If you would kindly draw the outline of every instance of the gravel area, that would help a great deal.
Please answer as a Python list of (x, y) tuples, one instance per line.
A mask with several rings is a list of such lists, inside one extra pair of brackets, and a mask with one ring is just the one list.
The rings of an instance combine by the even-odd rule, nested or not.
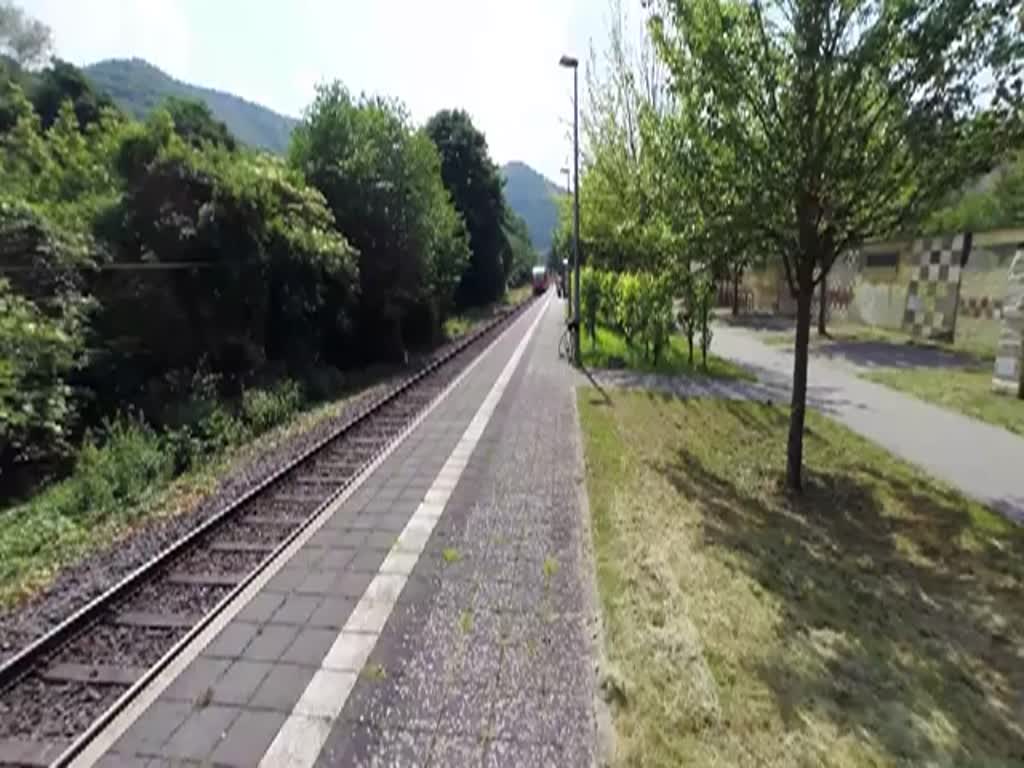
[(277, 544), (293, 531), (296, 525), (249, 525), (240, 520), (227, 523), (218, 531), (218, 541), (223, 542), (254, 543)]
[[(105, 665), (146, 666), (156, 663), (184, 631), (177, 629), (130, 626), (101, 625), (89, 630), (61, 649), (55, 657), (55, 661), (71, 663), (95, 663), (96, 658), (102, 658)], [(1, 701), (15, 701), (17, 697), (6, 695)]]
[(170, 584), (161, 581), (147, 584), (141, 588), (130, 598), (115, 609), (119, 612), (130, 612), (153, 613), (156, 605), (161, 614), (196, 614), (212, 607), (227, 595), (231, 588), (224, 586), (184, 584)]
[[(231, 501), (258, 484), (283, 464), (326, 437), (398, 382), (402, 375), (395, 375), (351, 398), (335, 416), (324, 420), (302, 433), (288, 438), (257, 456), (237, 461), (219, 482), (215, 490), (203, 498), (184, 514), (148, 521), (119, 541), (96, 552), (64, 570), (48, 588), (16, 608), (0, 613), (0, 664), (34, 639), (45, 633), (188, 532), (215, 514)], [(457, 371), (467, 365), (472, 356), (463, 356), (448, 369)], [(450, 344), (433, 352), (431, 357), (441, 356), (449, 349)], [(244, 540), (256, 540), (247, 527)]]
[(232, 552), (214, 551), (207, 549), (199, 549), (190, 553), (176, 562), (172, 567), (173, 572), (183, 572), (192, 574), (219, 573), (227, 574), (247, 573), (257, 567), (266, 557), (266, 553), (256, 552)]
[(65, 739), (69, 741), (77, 734), (85, 730), (98, 714), (110, 706), (123, 694), (125, 689), (119, 686), (88, 685), (71, 683), (59, 685), (48, 683), (32, 675), (17, 684), (19, 695), (16, 700), (19, 705), (9, 708), (0, 701), (0, 738), (19, 738), (41, 741)]

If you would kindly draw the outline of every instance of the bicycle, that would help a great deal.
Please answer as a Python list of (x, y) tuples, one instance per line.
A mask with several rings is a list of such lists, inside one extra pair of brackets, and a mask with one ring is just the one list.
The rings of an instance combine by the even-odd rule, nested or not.
[(558, 351), (559, 359), (567, 359), (572, 365), (574, 362), (574, 357), (573, 353), (574, 347), (574, 332), (578, 324), (575, 320), (571, 319), (567, 321), (559, 341)]

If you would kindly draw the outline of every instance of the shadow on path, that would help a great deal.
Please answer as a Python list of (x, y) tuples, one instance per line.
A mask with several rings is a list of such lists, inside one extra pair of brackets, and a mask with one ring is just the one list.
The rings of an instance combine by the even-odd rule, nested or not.
[(861, 367), (876, 368), (905, 368), (970, 369), (981, 370), (989, 367), (972, 356), (928, 346), (909, 343), (900, 344), (877, 341), (837, 341), (818, 345), (814, 350), (813, 355), (832, 361), (840, 360)]

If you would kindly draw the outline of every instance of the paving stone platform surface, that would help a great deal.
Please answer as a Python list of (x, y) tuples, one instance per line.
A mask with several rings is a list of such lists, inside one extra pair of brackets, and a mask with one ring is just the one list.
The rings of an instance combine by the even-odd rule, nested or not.
[(111, 746), (99, 765), (228, 765), (588, 766), (594, 763), (593, 662), (587, 589), (590, 577), (577, 498), (577, 425), (572, 396), (572, 373), (556, 356), (563, 304), (547, 300), (520, 319), (450, 393), (310, 538)]

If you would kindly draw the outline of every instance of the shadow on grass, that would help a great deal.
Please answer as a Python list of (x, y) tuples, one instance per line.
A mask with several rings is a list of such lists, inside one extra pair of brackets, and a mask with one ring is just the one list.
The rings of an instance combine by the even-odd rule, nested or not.
[(613, 403), (608, 393), (594, 376), (591, 370), (581, 364), (577, 369), (584, 374), (587, 378), (591, 387), (593, 387), (600, 396), (600, 401), (596, 400), (591, 400), (594, 404), (602, 406), (612, 406)]
[[(821, 663), (792, 665), (784, 655), (754, 671), (773, 693), (787, 726), (799, 728), (805, 713), (831, 721), (843, 732), (859, 733), (895, 760), (962, 765), (1020, 765), (1024, 758), (1024, 623), (1020, 588), (1024, 571), (1024, 537), (1018, 529), (990, 536), (988, 518), (977, 519), (964, 501), (952, 492), (920, 485), (919, 476), (886, 463), (884, 456), (857, 439), (844, 436), (819, 420), (811, 423), (805, 447), (809, 465), (801, 497), (788, 496), (781, 488), (782, 462), (765, 458), (766, 444), (737, 451), (764, 479), (759, 490), (739, 482), (736, 457), (722, 461), (688, 450), (685, 438), (675, 454), (651, 462), (685, 498), (700, 500), (703, 542), (732, 556), (743, 570), (783, 607), (784, 621), (775, 643), (786, 652), (828, 641), (828, 652), (816, 656)], [(785, 409), (726, 403), (732, 429), (749, 440), (759, 435), (775, 444), (789, 422)], [(847, 443), (858, 458), (830, 462), (838, 467), (825, 471), (813, 456), (835, 456)]]

